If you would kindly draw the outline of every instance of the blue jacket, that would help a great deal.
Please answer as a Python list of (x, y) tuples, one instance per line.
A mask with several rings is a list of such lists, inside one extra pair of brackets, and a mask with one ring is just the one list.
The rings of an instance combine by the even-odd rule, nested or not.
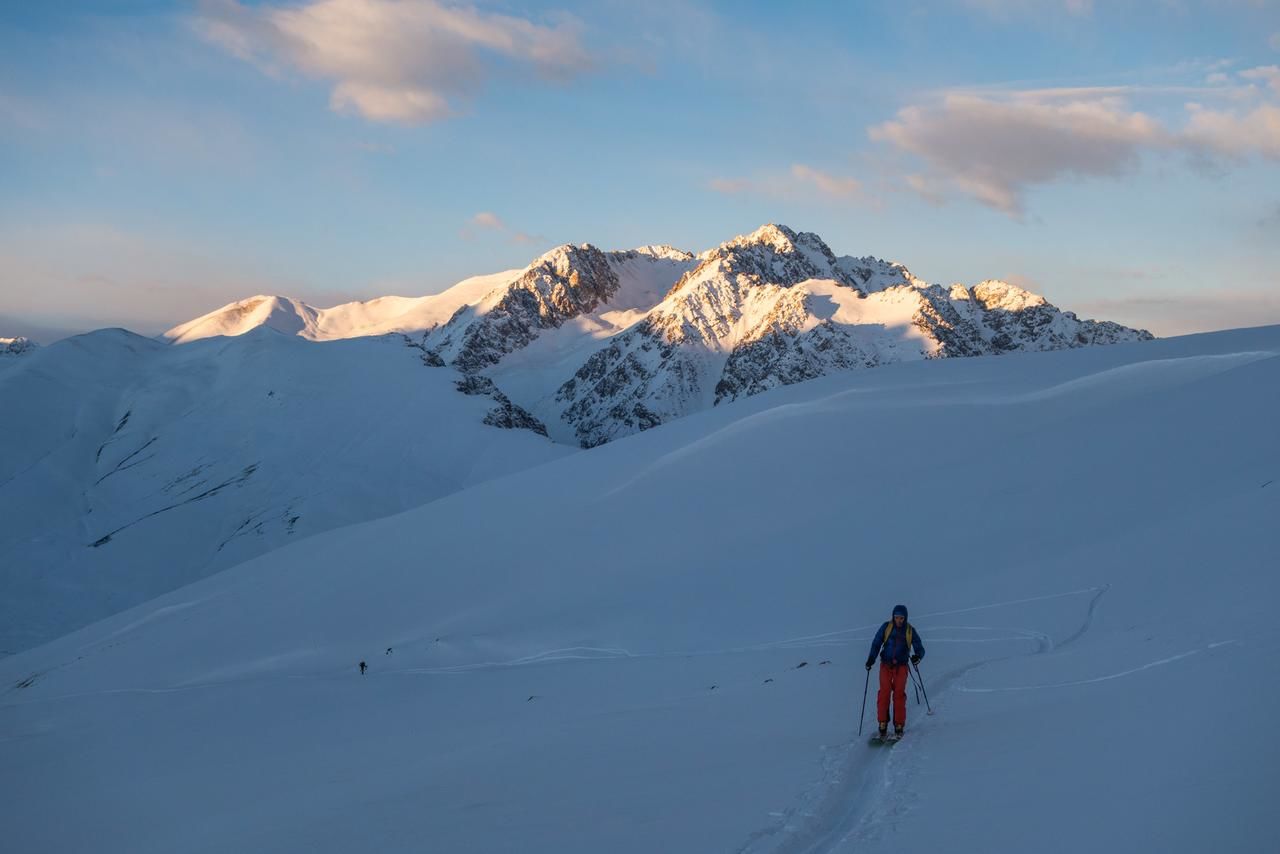
[[(873, 638), (867, 661), (872, 661), (878, 652), (883, 662), (894, 666), (908, 664), (911, 653), (906, 642), (906, 625), (900, 628), (895, 626), (890, 635), (889, 639), (885, 642), (885, 632), (892, 622), (887, 620), (877, 631)], [(916, 654), (923, 658), (925, 652), (919, 631), (912, 626), (912, 646)]]

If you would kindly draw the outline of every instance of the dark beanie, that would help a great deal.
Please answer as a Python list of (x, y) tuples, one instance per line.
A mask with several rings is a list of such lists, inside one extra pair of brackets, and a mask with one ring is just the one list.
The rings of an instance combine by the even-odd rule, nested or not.
[(906, 606), (900, 604), (895, 606), (891, 615), (896, 616), (900, 615), (904, 617), (904, 620), (908, 615), (908, 610)]

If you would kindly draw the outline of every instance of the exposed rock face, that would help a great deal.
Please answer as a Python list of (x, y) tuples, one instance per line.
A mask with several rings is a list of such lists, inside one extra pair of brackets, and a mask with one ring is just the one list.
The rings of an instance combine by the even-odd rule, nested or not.
[(475, 372), (497, 363), (505, 356), (530, 344), (542, 330), (558, 327), (568, 319), (593, 311), (617, 291), (620, 282), (606, 254), (591, 245), (562, 246), (544, 255), (510, 285), (475, 306), (464, 306), (439, 330), (429, 333), (425, 341), (427, 349), (464, 372)]
[(547, 431), (546, 426), (521, 407), (514, 404), (498, 389), (491, 379), (476, 374), (465, 374), (455, 385), (463, 394), (487, 396), (498, 404), (487, 413), (483, 420), (483, 424), (508, 429), (527, 429), (546, 437)]
[(771, 225), (703, 254), (699, 265), (680, 280), (664, 300), (641, 321), (593, 354), (556, 393), (563, 421), (572, 426), (579, 442), (588, 447), (648, 428), (696, 410), (829, 373), (915, 358), (938, 358), (1055, 349), (1150, 339), (1150, 333), (1107, 322), (1084, 321), (1051, 305), (1041, 297), (1004, 282), (987, 281), (973, 287), (929, 285), (913, 276), (905, 267), (873, 258), (836, 257), (817, 236)]
[(11, 356), (18, 356), (28, 354), (40, 346), (26, 337), (20, 337), (8, 338), (0, 337), (0, 357)]
[(560, 246), (541, 256), (524, 270), (469, 279), (443, 294), (415, 299), (392, 297), (319, 311), (279, 298), (258, 298), (229, 306), (200, 321), (234, 335), (246, 324), (272, 325), (287, 332), (295, 326), (331, 337), (396, 326), (429, 367), (452, 367), (462, 373), (459, 390), (491, 397), (496, 403), (485, 423), (529, 429), (589, 447), (666, 422), (698, 410), (830, 373), (903, 361), (1057, 349), (1146, 340), (1151, 334), (1109, 322), (1083, 320), (1012, 284), (991, 279), (973, 286), (929, 284), (900, 264), (873, 257), (837, 256), (818, 235), (769, 224), (697, 255), (660, 245), (607, 253), (589, 244)]

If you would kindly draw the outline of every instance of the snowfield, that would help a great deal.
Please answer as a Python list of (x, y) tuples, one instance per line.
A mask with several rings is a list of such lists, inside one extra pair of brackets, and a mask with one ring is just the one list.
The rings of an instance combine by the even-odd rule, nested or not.
[[(1280, 598), (1280, 326), (1105, 347), (897, 364), (784, 386), (460, 491), (397, 515), (318, 534), (240, 564), (0, 663), (0, 811), (7, 850), (74, 852), (888, 852), (1273, 851), (1280, 827), (1273, 803), (1280, 744), (1270, 719), (1280, 697), (1275, 611)], [(921, 668), (935, 716), (911, 700), (906, 741), (872, 750), (856, 735), (870, 635), (901, 601), (928, 650)]]
[(398, 336), (318, 343), (259, 327), (240, 337), (207, 339), (176, 347), (110, 328), (75, 337), (25, 355), (0, 375), (0, 399), (6, 403), (0, 443), (0, 652), (23, 650), (305, 536), (407, 509), (482, 481), (573, 452), (525, 430), (499, 430), (481, 423), (494, 400), (457, 393), (455, 371), (431, 368)]

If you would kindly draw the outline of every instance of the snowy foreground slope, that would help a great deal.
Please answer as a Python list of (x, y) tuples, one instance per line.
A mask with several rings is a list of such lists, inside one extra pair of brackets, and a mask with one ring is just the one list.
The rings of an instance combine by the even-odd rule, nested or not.
[(425, 368), (419, 352), (397, 337), (316, 344), (263, 327), (239, 338), (214, 338), (175, 348), (120, 330), (101, 330), (28, 353), (0, 374), (0, 399), (6, 406), (0, 425), (0, 652), (27, 648), (293, 541), (327, 529), (398, 512), (490, 478), (571, 453), (534, 433), (483, 426), (494, 400), (456, 392), (457, 372)]
[[(1270, 722), (1280, 697), (1277, 555), (1280, 551), (1280, 326), (1081, 350), (899, 364), (784, 387), (470, 489), (396, 516), (313, 536), (0, 663), (0, 812), (7, 848), (17, 851), (535, 851), (539, 852), (1272, 851), (1280, 829), (1272, 802), (1280, 739)], [(929, 651), (922, 668), (936, 715), (926, 718), (913, 701), (906, 742), (874, 751), (855, 736), (869, 634), (903, 601)]]

